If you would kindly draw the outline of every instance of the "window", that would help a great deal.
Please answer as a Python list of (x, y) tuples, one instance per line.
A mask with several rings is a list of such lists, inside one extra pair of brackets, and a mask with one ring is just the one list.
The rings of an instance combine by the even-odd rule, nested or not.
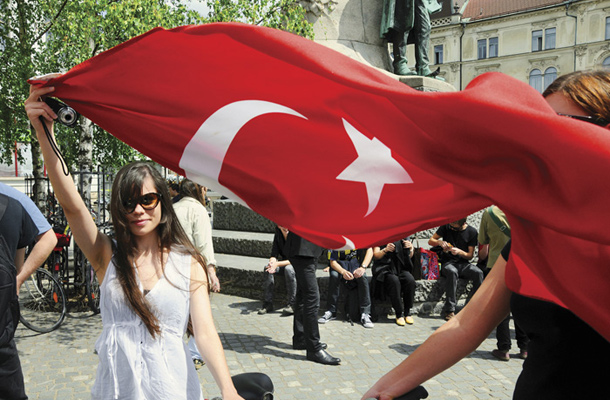
[(606, 17), (606, 21), (605, 36), (605, 40), (610, 40), (610, 17)]
[(534, 69), (530, 72), (529, 79), (529, 84), (536, 90), (541, 93), (557, 78), (557, 69), (554, 67), (549, 67), (544, 71), (544, 75), (539, 69)]
[(542, 30), (537, 30), (532, 32), (532, 51), (538, 51), (542, 50)]
[(486, 39), (479, 39), (477, 42), (477, 59), (484, 59), (488, 58), (498, 57), (498, 38), (496, 37)]
[(550, 28), (545, 30), (545, 50), (552, 49), (556, 48), (555, 47), (556, 29), (557, 28)]
[(492, 38), (489, 38), (489, 58), (498, 57), (498, 38), (496, 37)]
[(556, 46), (556, 28), (548, 28), (544, 30), (538, 30), (532, 31), (532, 51), (534, 52), (544, 50), (554, 49)]
[(443, 64), (443, 45), (436, 45), (435, 47), (434, 45), (434, 50), (435, 64)]
[(483, 59), (487, 58), (487, 52), (486, 54), (487, 48), (487, 40), (485, 39), (482, 39), (478, 40), (478, 59)]
[(602, 63), (602, 68), (606, 69), (610, 69), (610, 57), (606, 57)]
[(556, 68), (552, 67), (550, 67), (545, 70), (544, 75), (544, 81), (543, 92), (557, 77), (557, 72)]
[(535, 69), (530, 72), (529, 78), (529, 82), (530, 86), (531, 86), (539, 92), (542, 93), (542, 74), (540, 70), (536, 69)]

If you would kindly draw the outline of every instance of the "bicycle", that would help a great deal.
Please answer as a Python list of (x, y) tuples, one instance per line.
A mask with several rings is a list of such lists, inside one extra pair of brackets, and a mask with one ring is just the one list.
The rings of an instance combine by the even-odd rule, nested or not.
[(54, 278), (64, 286), (64, 290), (69, 290), (70, 278), (68, 268), (68, 247), (70, 246), (71, 238), (69, 227), (54, 226), (53, 229), (57, 238), (57, 244), (47, 259), (45, 263), (47, 265), (47, 269), (51, 272)]
[(84, 255), (78, 246), (75, 245), (74, 250), (74, 261), (75, 271), (79, 269), (82, 273), (85, 286), (85, 291), (89, 308), (97, 315), (100, 311), (99, 305), (100, 299), (100, 289), (96, 274), (91, 264)]
[(48, 333), (58, 328), (64, 320), (67, 310), (67, 300), (62, 286), (53, 276), (50, 272), (43, 268), (39, 268), (22, 284), (19, 294), (20, 320), (23, 325), (32, 330), (41, 333)]

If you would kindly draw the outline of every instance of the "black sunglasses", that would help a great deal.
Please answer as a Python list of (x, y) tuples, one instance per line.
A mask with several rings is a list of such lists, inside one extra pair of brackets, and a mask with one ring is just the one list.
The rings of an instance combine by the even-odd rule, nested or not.
[(161, 198), (161, 193), (150, 192), (140, 196), (134, 199), (131, 199), (123, 203), (124, 208), (128, 214), (133, 212), (139, 203), (145, 210), (151, 210), (157, 207)]
[(557, 113), (557, 115), (566, 117), (582, 121), (591, 123), (602, 127), (606, 127), (610, 122), (609, 122), (604, 119), (598, 117), (590, 116), (584, 116), (565, 114), (561, 113)]

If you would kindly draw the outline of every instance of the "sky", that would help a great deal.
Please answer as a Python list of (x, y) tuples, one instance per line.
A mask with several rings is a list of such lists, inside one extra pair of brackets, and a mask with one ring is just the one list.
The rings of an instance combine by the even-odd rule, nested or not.
[(201, 1), (195, 0), (183, 0), (183, 3), (187, 5), (187, 7), (188, 7), (199, 12), (200, 14), (205, 15), (208, 13), (208, 8), (205, 0)]

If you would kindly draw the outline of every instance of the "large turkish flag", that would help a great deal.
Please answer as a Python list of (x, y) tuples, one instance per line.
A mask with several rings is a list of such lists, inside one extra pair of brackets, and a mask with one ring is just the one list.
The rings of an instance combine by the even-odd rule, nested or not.
[(507, 282), (513, 290), (568, 307), (610, 339), (610, 316), (605, 306), (610, 298), (610, 271), (605, 264), (610, 258), (610, 213), (606, 212), (610, 187), (604, 183), (610, 169), (610, 132), (593, 125), (557, 116), (536, 91), (519, 81), (495, 72), (480, 77), (459, 93), (420, 93), (381, 73), (311, 41), (281, 31), (239, 24), (215, 24), (166, 30), (158, 28), (92, 58), (49, 83), (57, 88), (54, 94), (112, 134), (167, 167), (246, 204), (260, 214), (327, 248), (362, 247), (389, 242), (410, 233), (461, 218), (494, 202), (505, 211), (511, 223), (513, 242)]

